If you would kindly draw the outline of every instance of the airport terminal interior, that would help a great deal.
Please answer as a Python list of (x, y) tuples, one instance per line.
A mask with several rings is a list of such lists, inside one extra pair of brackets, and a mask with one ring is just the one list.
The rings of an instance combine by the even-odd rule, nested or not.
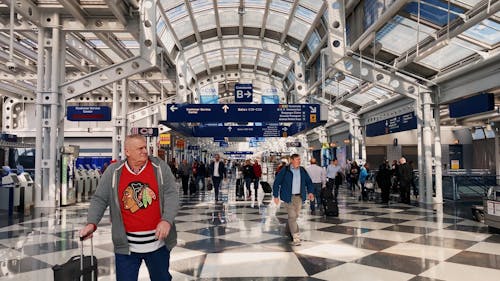
[[(83, 252), (97, 257), (97, 280), (117, 280), (110, 214), (107, 209), (92, 238), (80, 244), (79, 231), (86, 223), (93, 194), (105, 185), (100, 180), (107, 167), (126, 158), (125, 138), (129, 135), (144, 136), (148, 154), (165, 160), (175, 178), (179, 209), (175, 219), (177, 245), (170, 253), (170, 272), (174, 280), (386, 280), (439, 281), (500, 280), (500, 0), (0, 0), (0, 160), (2, 164), (0, 191), (0, 281), (54, 280), (54, 269)], [(301, 238), (289, 236), (286, 203), (275, 204), (273, 194), (284, 182), (273, 181), (289, 171), (294, 154), (310, 174), (311, 158), (326, 172), (333, 167), (336, 175), (324, 174), (319, 184), (325, 192), (313, 199), (304, 197), (297, 221)], [(210, 166), (218, 154), (226, 168), (217, 199)], [(144, 262), (139, 271), (139, 280), (151, 280)], [(339, 207), (332, 213), (329, 203)]]

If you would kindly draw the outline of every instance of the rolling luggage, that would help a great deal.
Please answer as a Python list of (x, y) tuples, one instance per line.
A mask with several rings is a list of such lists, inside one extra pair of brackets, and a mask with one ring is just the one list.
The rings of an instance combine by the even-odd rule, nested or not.
[(236, 180), (236, 188), (235, 193), (236, 197), (236, 201), (244, 201), (244, 182), (242, 178), (240, 178)]
[(93, 238), (91, 238), (91, 256), (84, 256), (83, 249), (83, 238), (80, 238), (81, 244), (81, 252), (80, 256), (74, 256), (70, 258), (67, 262), (61, 265), (55, 265), (52, 267), (54, 274), (54, 281), (97, 281), (98, 277), (98, 264), (97, 259), (93, 254)]
[(322, 202), (323, 207), (324, 215), (329, 216), (337, 217), (339, 215), (339, 211), (337, 202), (335, 200), (331, 190), (327, 188), (323, 188), (320, 194)]
[(189, 185), (189, 190), (190, 194), (195, 194), (197, 192), (197, 188), (194, 178), (190, 178), (189, 184), (188, 187)]
[(262, 187), (264, 193), (272, 193), (272, 188), (269, 183), (265, 181), (261, 181), (260, 183)]

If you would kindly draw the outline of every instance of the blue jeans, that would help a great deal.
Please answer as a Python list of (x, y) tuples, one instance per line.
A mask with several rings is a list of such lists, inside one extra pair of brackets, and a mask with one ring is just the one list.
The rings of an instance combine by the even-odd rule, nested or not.
[(149, 272), (151, 281), (169, 281), (173, 279), (169, 272), (169, 265), (170, 253), (168, 249), (164, 246), (155, 251), (148, 253), (132, 253), (128, 255), (119, 254), (115, 253), (115, 257), (116, 275), (117, 281), (138, 281), (138, 275), (142, 260), (144, 260)]
[(253, 180), (253, 179), (249, 177), (245, 177), (244, 179), (246, 186), (246, 188), (248, 192), (248, 196), (251, 196), (251, 184)]

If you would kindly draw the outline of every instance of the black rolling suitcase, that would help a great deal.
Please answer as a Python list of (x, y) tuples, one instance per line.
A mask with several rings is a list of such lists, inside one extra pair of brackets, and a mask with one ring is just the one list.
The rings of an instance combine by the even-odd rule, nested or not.
[(338, 204), (335, 200), (331, 190), (327, 188), (323, 188), (320, 194), (322, 202), (323, 207), (324, 215), (329, 216), (337, 217), (339, 214)]
[(236, 197), (236, 201), (244, 201), (244, 182), (242, 178), (240, 178), (236, 180), (236, 188), (235, 193)]
[(84, 239), (80, 238), (81, 242), (81, 255), (72, 257), (65, 263), (61, 265), (55, 265), (52, 267), (54, 274), (54, 281), (97, 281), (98, 277), (98, 264), (97, 259), (93, 254), (93, 239), (91, 238), (91, 256), (84, 256), (83, 251), (83, 240)]
[(195, 194), (197, 191), (197, 186), (195, 182), (194, 178), (191, 177), (189, 181), (189, 186), (188, 184), (190, 194)]
[(265, 181), (261, 181), (260, 183), (262, 187), (264, 193), (272, 193), (272, 188), (269, 183)]

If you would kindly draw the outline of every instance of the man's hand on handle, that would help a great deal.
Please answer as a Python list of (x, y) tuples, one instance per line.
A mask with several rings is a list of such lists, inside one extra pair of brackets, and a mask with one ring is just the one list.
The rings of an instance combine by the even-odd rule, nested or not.
[(314, 194), (313, 193), (309, 193), (308, 195), (308, 199), (311, 201), (314, 201)]
[(96, 226), (93, 224), (87, 224), (86, 226), (81, 229), (79, 235), (82, 240), (85, 240), (89, 238), (93, 237), (93, 233), (96, 229)]

